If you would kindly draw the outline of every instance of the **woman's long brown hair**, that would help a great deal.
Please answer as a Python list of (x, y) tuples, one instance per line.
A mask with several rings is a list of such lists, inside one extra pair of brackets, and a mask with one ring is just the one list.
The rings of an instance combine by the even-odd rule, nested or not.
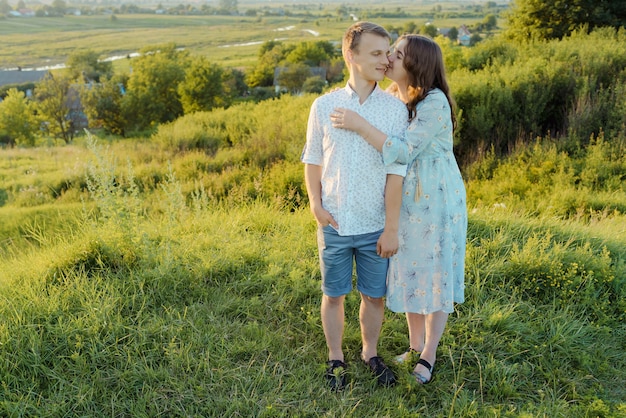
[(408, 103), (406, 104), (409, 114), (409, 122), (416, 116), (416, 105), (425, 98), (433, 89), (438, 88), (444, 93), (450, 106), (452, 123), (454, 129), (456, 127), (455, 104), (451, 96), (450, 89), (446, 79), (445, 68), (442, 53), (438, 44), (430, 38), (420, 35), (403, 35), (395, 42), (397, 43), (406, 38), (406, 45), (405, 54), (403, 60), (403, 66), (408, 74)]

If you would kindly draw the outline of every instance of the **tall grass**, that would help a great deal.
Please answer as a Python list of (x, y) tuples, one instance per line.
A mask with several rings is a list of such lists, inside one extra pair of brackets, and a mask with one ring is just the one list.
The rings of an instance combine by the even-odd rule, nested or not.
[[(34, 207), (44, 213), (64, 213), (67, 219), (51, 217), (39, 227), (28, 227), (33, 215), (12, 196), (0, 210), (4, 220), (16, 214), (15, 226), (1, 231), (3, 235), (36, 237), (37, 245), (24, 243), (0, 254), (0, 411), (7, 416), (405, 416), (626, 417), (626, 369), (625, 220), (622, 207), (624, 164), (620, 141), (598, 140), (575, 156), (560, 153), (550, 141), (520, 148), (509, 159), (487, 159), (467, 170), (470, 216), (466, 270), (467, 300), (452, 314), (438, 352), (436, 379), (430, 386), (419, 386), (409, 377), (409, 366), (394, 366), (401, 383), (392, 389), (381, 389), (359, 360), (358, 295), (347, 296), (345, 344), (350, 383), (344, 393), (329, 393), (322, 378), (326, 351), (319, 315), (320, 285), (314, 223), (305, 202), (286, 204), (302, 184), (300, 163), (285, 158), (277, 163), (263, 157), (255, 163), (228, 164), (228, 158), (158, 143), (88, 141), (65, 149), (87, 156), (74, 206), (62, 199)], [(387, 311), (378, 351), (388, 360), (408, 345), (405, 319)], [(568, 211), (551, 209), (559, 202), (557, 192), (579, 194), (583, 203), (592, 196), (612, 210), (591, 213), (585, 204)], [(224, 176), (228, 173), (242, 182), (221, 183), (226, 197), (217, 198), (209, 174)], [(233, 146), (230, 156), (241, 159), (242, 150)], [(248, 145), (255, 139), (252, 133), (240, 139)], [(32, 149), (21, 156), (42, 155)]]

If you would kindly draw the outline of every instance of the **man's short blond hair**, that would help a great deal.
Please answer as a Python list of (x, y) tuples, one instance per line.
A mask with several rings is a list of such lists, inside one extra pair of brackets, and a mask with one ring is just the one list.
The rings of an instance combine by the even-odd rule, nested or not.
[(357, 22), (348, 28), (344, 35), (342, 43), (342, 53), (345, 59), (348, 50), (358, 53), (359, 52), (358, 48), (360, 43), (362, 33), (370, 33), (391, 40), (390, 34), (381, 26), (370, 22), (364, 21), (362, 22)]

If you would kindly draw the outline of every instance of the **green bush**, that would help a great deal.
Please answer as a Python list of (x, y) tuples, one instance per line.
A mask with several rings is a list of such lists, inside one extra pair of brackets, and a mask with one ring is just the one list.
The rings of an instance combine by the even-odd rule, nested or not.
[(586, 84), (567, 115), (568, 138), (575, 138), (579, 144), (586, 144), (590, 138), (607, 133), (612, 136), (620, 134), (626, 125), (626, 99), (624, 95), (626, 91), (626, 83), (615, 83), (612, 87), (593, 89)]
[(578, 158), (570, 158), (567, 152), (560, 150), (560, 144), (550, 139), (536, 142), (533, 146), (520, 147), (514, 154), (504, 159), (497, 159), (492, 151), (466, 171), (469, 198), (481, 206), (501, 205), (518, 208), (531, 213), (549, 216), (556, 216), (562, 219), (584, 219), (588, 220), (626, 213), (626, 196), (623, 179), (626, 174), (623, 137), (618, 137), (610, 142), (601, 137), (593, 140), (589, 146), (576, 152)]
[(593, 249), (587, 244), (579, 245), (569, 242), (559, 242), (549, 234), (541, 236), (530, 235), (525, 242), (513, 244), (510, 253), (505, 256), (507, 260), (501, 273), (506, 281), (504, 285), (513, 292), (522, 292), (522, 297), (531, 298), (537, 303), (546, 304), (556, 304), (557, 308), (570, 309), (583, 313), (592, 321), (607, 325), (616, 320), (626, 319), (625, 303), (621, 302), (620, 282), (615, 282), (617, 272), (613, 264), (612, 255), (605, 248), (598, 251)]
[(198, 112), (183, 116), (170, 123), (159, 125), (156, 133), (152, 136), (152, 140), (157, 142), (169, 150), (178, 151), (183, 151), (197, 149), (203, 150), (210, 154), (214, 154), (221, 146), (225, 145), (226, 141), (224, 132), (220, 123), (215, 121), (211, 114), (206, 112)]
[(580, 184), (583, 186), (595, 191), (621, 192), (622, 193), (626, 192), (626, 184), (623, 180), (626, 173), (626, 158), (624, 152), (626, 148), (626, 142), (623, 137), (615, 139), (611, 142), (606, 141), (602, 133), (599, 137), (593, 138), (585, 150), (585, 156), (578, 166), (578, 170), (580, 170)]
[(537, 136), (567, 137), (584, 145), (592, 135), (597, 136), (602, 131), (611, 136), (616, 136), (624, 128), (626, 109), (624, 94), (624, 80), (626, 76), (626, 30), (598, 29), (589, 34), (577, 32), (564, 40), (523, 44), (508, 44), (498, 38), (466, 50), (462, 67), (455, 66), (449, 77), (453, 95), (458, 105), (460, 118), (457, 153), (463, 165), (474, 160), (492, 147), (497, 156), (511, 152), (519, 141), (527, 142)]
[(502, 66), (510, 64), (517, 61), (519, 52), (518, 47), (502, 38), (492, 38), (479, 43), (472, 48), (464, 50), (466, 56), (465, 61), (465, 67), (472, 71), (482, 70), (490, 66)]

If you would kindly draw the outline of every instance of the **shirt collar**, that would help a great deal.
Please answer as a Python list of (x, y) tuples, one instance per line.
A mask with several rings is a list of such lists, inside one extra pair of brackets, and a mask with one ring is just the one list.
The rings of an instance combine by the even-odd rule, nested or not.
[[(352, 98), (357, 97), (358, 99), (358, 95), (347, 82), (345, 87), (344, 88), (344, 89), (348, 95)], [(368, 97), (368, 98), (375, 94), (377, 94), (381, 89), (378, 82), (377, 81), (375, 87), (373, 90)]]

